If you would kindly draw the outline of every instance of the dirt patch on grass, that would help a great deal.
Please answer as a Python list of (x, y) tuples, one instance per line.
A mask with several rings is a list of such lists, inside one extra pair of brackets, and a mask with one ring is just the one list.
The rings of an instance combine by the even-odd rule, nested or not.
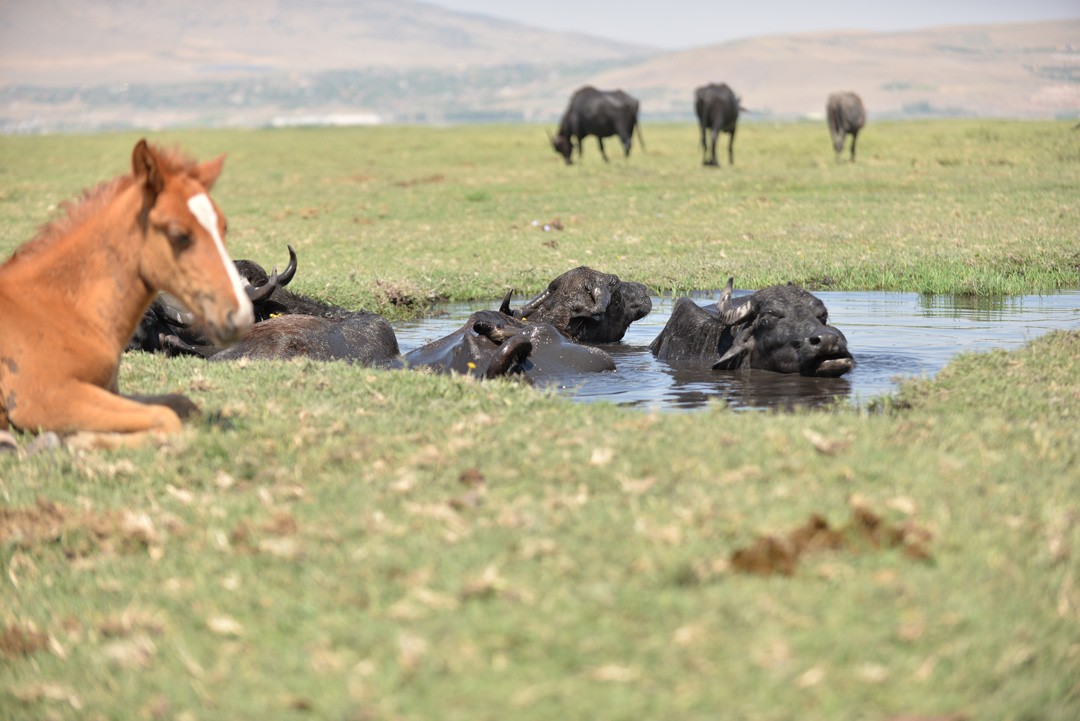
[(416, 312), (424, 311), (444, 299), (429, 290), (426, 291), (418, 286), (408, 282), (398, 283), (388, 281), (376, 280), (375, 287), (381, 303), (397, 308), (401, 308)]
[(813, 514), (806, 523), (785, 534), (765, 534), (760, 536), (749, 546), (736, 550), (731, 557), (731, 566), (736, 571), (761, 575), (783, 574), (792, 576), (802, 556), (818, 551), (833, 550), (860, 551), (866, 549), (900, 548), (905, 556), (923, 561), (930, 557), (927, 546), (931, 537), (930, 532), (909, 520), (901, 524), (890, 524), (874, 511), (862, 506), (854, 506), (850, 523), (835, 529), (820, 514)]
[(27, 628), (14, 624), (8, 624), (0, 635), (0, 656), (11, 658), (20, 658), (27, 657), (47, 647), (49, 643), (47, 635), (32, 628)]
[(128, 551), (141, 550), (159, 546), (160, 536), (153, 523), (145, 514), (122, 511), (98, 511), (69, 508), (46, 499), (39, 499), (34, 507), (0, 508), (0, 544), (29, 549), (46, 544), (59, 543), (67, 558), (84, 557), (99, 551)]
[(422, 184), (441, 183), (446, 180), (445, 176), (441, 174), (435, 174), (430, 176), (400, 181), (396, 181), (393, 183), (395, 186), (404, 188), (413, 187)]

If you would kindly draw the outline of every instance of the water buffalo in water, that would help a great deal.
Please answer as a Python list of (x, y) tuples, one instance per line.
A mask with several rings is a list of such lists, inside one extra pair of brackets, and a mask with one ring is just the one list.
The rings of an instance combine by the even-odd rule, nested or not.
[(639, 143), (644, 151), (644, 144), (640, 129), (637, 125), (639, 104), (637, 100), (621, 90), (601, 91), (591, 86), (586, 86), (575, 91), (561, 120), (557, 135), (551, 139), (552, 147), (563, 156), (567, 165), (571, 164), (575, 138), (580, 161), (583, 148), (583, 139), (590, 135), (596, 135), (603, 160), (608, 161), (602, 138), (617, 135), (622, 143), (626, 158), (630, 154), (632, 138), (636, 127)]
[(516, 310), (510, 310), (508, 294), (500, 310), (518, 319), (550, 323), (568, 337), (578, 342), (595, 343), (610, 343), (620, 341), (631, 323), (645, 317), (651, 310), (651, 299), (648, 289), (641, 283), (621, 281), (616, 275), (605, 273), (583, 266), (564, 273), (553, 280), (543, 292)]
[(800, 287), (791, 284), (771, 286), (744, 297), (731, 298), (732, 282), (730, 278), (717, 305), (702, 307), (685, 297), (678, 301), (666, 326), (650, 346), (652, 353), (660, 359), (675, 363), (707, 364), (714, 369), (730, 370), (748, 368), (821, 377), (839, 377), (856, 366), (842, 332), (828, 324), (827, 311), (822, 301)]
[(861, 98), (857, 94), (850, 92), (829, 94), (826, 109), (827, 122), (835, 151), (838, 157), (842, 152), (845, 139), (849, 133), (852, 137), (850, 152), (851, 161), (855, 161), (857, 136), (865, 124), (866, 114)]
[[(729, 164), (733, 164), (733, 144), (740, 107), (739, 99), (728, 85), (711, 83), (697, 88), (695, 92), (695, 111), (699, 121), (704, 166), (719, 166), (716, 156), (716, 145), (718, 137), (721, 132), (729, 134), (728, 150)], [(711, 133), (711, 146), (706, 143), (706, 129)]]
[(485, 310), (473, 313), (463, 326), (449, 335), (406, 354), (405, 365), (415, 368), (428, 368), (438, 372), (453, 372), (485, 378), (508, 375), (519, 375), (531, 382), (542, 384), (555, 382), (575, 374), (616, 370), (612, 356), (600, 349), (576, 344), (568, 339), (549, 323), (524, 322), (499, 311)]
[[(163, 352), (169, 355), (205, 355), (194, 350), (196, 346), (211, 347), (212, 343), (203, 325), (194, 321), (194, 316), (182, 306), (178, 300), (166, 293), (160, 293), (146, 310), (125, 350), (142, 350), (148, 352)], [(301, 312), (290, 310), (277, 300), (271, 300), (271, 296), (291, 295), (281, 289), (291, 281), (296, 269), (296, 255), (292, 247), (288, 246), (290, 260), (284, 272), (279, 276), (275, 268), (269, 276), (264, 269), (253, 261), (240, 259), (233, 261), (241, 278), (245, 282), (247, 294), (252, 303), (256, 323), (275, 315), (287, 312)]]
[(386, 367), (401, 367), (399, 349), (395, 333), (387, 321), (379, 315), (362, 310), (335, 317), (297, 314), (278, 315), (255, 324), (249, 332), (233, 345), (223, 349), (216, 349), (207, 356), (212, 361), (235, 360), (242, 358), (254, 360), (287, 359), (305, 357), (320, 361), (344, 360), (348, 362)]
[(398, 343), (393, 329), (385, 319), (373, 313), (350, 310), (293, 293), (284, 288), (293, 278), (297, 265), (295, 251), (289, 246), (289, 265), (280, 276), (274, 271), (268, 275), (258, 263), (250, 260), (235, 260), (238, 273), (247, 281), (254, 308), (256, 322), (248, 333), (230, 347), (224, 349), (212, 344), (200, 325), (191, 323), (190, 315), (169, 296), (160, 296), (147, 312), (133, 342), (139, 341), (143, 350), (161, 350), (170, 355), (195, 355), (214, 360), (253, 359), (285, 359), (302, 356), (320, 360), (343, 360), (369, 365), (400, 366)]

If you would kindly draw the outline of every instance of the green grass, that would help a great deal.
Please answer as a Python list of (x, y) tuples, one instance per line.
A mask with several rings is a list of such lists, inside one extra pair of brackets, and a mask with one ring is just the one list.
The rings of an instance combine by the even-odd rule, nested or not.
[[(566, 399), (520, 386), (306, 362), (230, 365), (138, 355), (125, 358), (121, 381), (129, 392), (187, 392), (207, 413), (165, 448), (0, 459), (0, 718), (37, 719), (642, 719), (865, 719), (962, 713), (973, 719), (1072, 720), (1080, 707), (1080, 330), (1047, 335), (1019, 351), (960, 356), (934, 379), (907, 382), (891, 400), (825, 412), (652, 414)], [(580, 262), (664, 289), (719, 287), (730, 273), (742, 288), (791, 279), (818, 287), (996, 293), (1077, 288), (1079, 153), (1067, 123), (962, 122), (871, 125), (856, 165), (834, 163), (823, 126), (745, 126), (737, 139), (736, 168), (701, 169), (691, 126), (646, 126), (648, 152), (604, 166), (590, 141), (583, 166), (564, 168), (536, 127), (171, 133), (199, 157), (230, 152), (216, 198), (227, 215), (234, 254), (281, 266), (287, 241), (300, 251), (299, 288), (334, 300), (406, 315), (389, 296), (495, 298), (510, 284), (528, 293)], [(135, 136), (0, 138), (0, 252), (11, 250), (79, 188), (122, 171)], [(803, 557), (793, 577), (735, 573), (729, 555), (764, 533), (785, 534), (815, 512), (842, 527), (855, 503), (932, 532), (928, 560), (912, 560), (895, 548), (824, 551)], [(556, 217), (567, 229), (546, 234), (530, 226)]]
[[(980, 122), (875, 123), (865, 131), (857, 164), (835, 162), (823, 124), (747, 125), (738, 131), (735, 167), (700, 167), (696, 129), (687, 125), (647, 126), (647, 153), (636, 147), (628, 163), (611, 148), (612, 162), (605, 166), (591, 137), (582, 164), (565, 168), (538, 126), (179, 132), (153, 138), (165, 144), (179, 143), (201, 159), (228, 152), (226, 170), (214, 195), (229, 219), (233, 255), (282, 266), (290, 242), (301, 257), (297, 287), (341, 302), (391, 312), (386, 291), (458, 299), (501, 297), (508, 285), (530, 294), (567, 269), (583, 263), (666, 290), (721, 287), (730, 274), (742, 288), (792, 280), (812, 288), (946, 292), (998, 295), (1080, 286), (1080, 211), (1075, 200), (1080, 181), (1080, 146), (1068, 123)], [(6, 220), (0, 241), (4, 253), (27, 239), (55, 205), (87, 186), (127, 170), (135, 134), (0, 138), (0, 218)], [(559, 217), (566, 228), (545, 234), (530, 224)]]

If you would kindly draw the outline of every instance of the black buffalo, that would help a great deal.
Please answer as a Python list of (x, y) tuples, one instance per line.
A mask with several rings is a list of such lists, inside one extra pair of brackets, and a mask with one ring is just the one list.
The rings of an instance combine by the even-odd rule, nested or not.
[(744, 297), (731, 298), (732, 280), (728, 280), (718, 305), (702, 307), (685, 297), (678, 301), (666, 326), (649, 347), (655, 356), (672, 363), (707, 364), (714, 369), (730, 370), (748, 368), (821, 377), (838, 377), (851, 370), (855, 365), (842, 332), (829, 324), (827, 311), (822, 301), (800, 287), (791, 284), (771, 286)]
[(544, 291), (518, 309), (512, 311), (509, 306), (509, 293), (503, 303), (502, 311), (519, 319), (550, 323), (574, 341), (589, 343), (610, 343), (620, 341), (631, 323), (645, 317), (652, 308), (649, 290), (641, 283), (621, 281), (616, 275), (603, 273), (582, 265), (562, 274), (552, 281)]
[(253, 325), (250, 331), (234, 344), (224, 349), (214, 349), (207, 357), (214, 361), (237, 360), (243, 358), (254, 360), (289, 359), (303, 357), (319, 361), (339, 360), (366, 365), (385, 367), (401, 367), (397, 338), (390, 324), (378, 314), (362, 311), (355, 311), (333, 317), (297, 314), (278, 315)]
[(285, 287), (295, 275), (297, 264), (295, 251), (289, 246), (289, 263), (281, 276), (274, 270), (269, 274), (256, 262), (249, 260), (235, 260), (237, 270), (247, 283), (255, 314), (255, 323), (247, 334), (227, 349), (213, 345), (201, 325), (193, 322), (191, 316), (172, 297), (161, 294), (148, 309), (129, 348), (164, 352), (169, 355), (194, 355), (214, 360), (253, 359), (287, 359), (301, 356), (319, 360), (342, 360), (369, 365), (391, 366), (400, 365), (399, 349), (393, 329), (385, 319), (373, 313), (351, 310), (288, 291)]
[(857, 136), (865, 124), (866, 114), (861, 98), (857, 94), (850, 92), (829, 94), (826, 109), (827, 122), (835, 151), (838, 157), (842, 151), (846, 137), (849, 133), (852, 137), (850, 149), (851, 160), (855, 161)]
[[(728, 150), (729, 164), (733, 164), (733, 145), (740, 106), (739, 99), (727, 84), (712, 83), (697, 88), (695, 92), (695, 111), (699, 121), (703, 159), (703, 164), (707, 166), (719, 166), (716, 156), (716, 145), (718, 137), (721, 132), (729, 134)], [(706, 142), (706, 130), (710, 131), (711, 145)]]
[(640, 129), (637, 125), (639, 104), (637, 100), (621, 90), (601, 91), (591, 86), (586, 86), (577, 90), (572, 96), (568, 107), (561, 120), (557, 135), (550, 140), (554, 149), (563, 156), (567, 165), (571, 164), (575, 138), (579, 160), (582, 156), (583, 139), (591, 134), (597, 137), (601, 154), (606, 163), (608, 158), (604, 149), (603, 138), (617, 135), (622, 143), (626, 157), (630, 154), (632, 138), (636, 127), (639, 143), (644, 151), (644, 144)]
[(519, 376), (530, 382), (541, 384), (556, 383), (576, 374), (616, 370), (614, 360), (609, 354), (598, 348), (576, 344), (565, 337), (551, 324), (520, 321), (500, 311), (485, 310), (473, 313), (462, 327), (442, 339), (434, 341), (406, 354), (405, 359), (407, 367), (431, 369), (436, 372), (467, 374), (483, 378), (503, 376)]
[[(166, 293), (160, 293), (146, 310), (126, 348), (129, 351), (163, 352), (169, 355), (206, 355), (205, 351), (199, 352), (198, 348), (213, 348), (212, 343), (204, 326), (173, 297)], [(301, 312), (290, 310), (277, 299), (292, 295), (282, 290), (293, 278), (296, 270), (296, 255), (292, 247), (288, 246), (290, 259), (285, 271), (279, 275), (275, 269), (268, 275), (260, 265), (250, 260), (239, 259), (234, 262), (240, 276), (245, 282), (247, 293), (252, 302), (256, 322), (262, 321), (274, 315), (287, 312)]]

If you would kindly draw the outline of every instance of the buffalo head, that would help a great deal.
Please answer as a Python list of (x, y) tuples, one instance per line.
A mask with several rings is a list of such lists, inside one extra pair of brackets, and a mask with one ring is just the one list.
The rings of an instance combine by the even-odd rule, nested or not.
[(791, 284), (770, 286), (743, 298), (731, 298), (732, 280), (728, 280), (718, 305), (712, 308), (701, 308), (688, 299), (680, 299), (664, 329), (649, 347), (658, 358), (675, 361), (692, 361), (708, 363), (713, 369), (729, 370), (747, 368), (820, 377), (839, 377), (855, 367), (843, 332), (828, 324), (828, 314), (823, 302), (802, 288)]
[(571, 138), (561, 133), (552, 137), (549, 131), (548, 136), (554, 150), (562, 156), (567, 165), (572, 164), (572, 153), (573, 147)]
[(645, 317), (651, 310), (651, 299), (648, 289), (641, 283), (621, 281), (616, 275), (605, 273), (583, 266), (565, 272), (552, 281), (544, 291), (517, 310), (509, 309), (509, 294), (500, 309), (505, 313), (519, 319), (550, 323), (567, 336), (579, 342), (604, 343), (620, 341), (631, 323)]

